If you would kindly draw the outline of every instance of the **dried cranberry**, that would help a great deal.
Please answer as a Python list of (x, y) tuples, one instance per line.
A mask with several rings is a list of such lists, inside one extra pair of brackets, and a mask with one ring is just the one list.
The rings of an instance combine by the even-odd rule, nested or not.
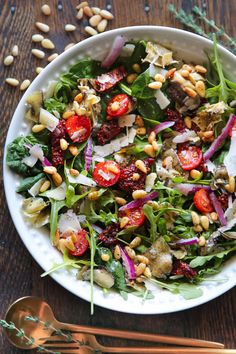
[(173, 266), (171, 274), (174, 275), (182, 275), (186, 277), (187, 279), (191, 279), (197, 276), (197, 271), (196, 271), (190, 267), (187, 263), (184, 262), (179, 260), (175, 260)]
[(166, 113), (167, 119), (168, 121), (172, 121), (176, 123), (175, 124), (172, 128), (174, 130), (180, 132), (180, 133), (184, 131), (186, 127), (184, 122), (179, 112), (175, 110), (172, 110), (168, 108), (165, 113)]
[(99, 145), (104, 145), (110, 141), (120, 133), (122, 129), (117, 123), (115, 120), (108, 123), (104, 123), (100, 129), (97, 134), (97, 140)]
[(171, 82), (168, 87), (167, 89), (167, 93), (169, 97), (170, 97), (172, 101), (179, 103), (181, 105), (183, 105), (183, 102), (187, 95), (186, 94), (183, 90), (180, 84), (176, 82)]
[(117, 235), (120, 230), (120, 227), (118, 223), (112, 223), (111, 225), (107, 226), (105, 230), (100, 234), (99, 233), (98, 240), (101, 242), (106, 246), (111, 246), (116, 244), (119, 242), (116, 238)]
[(64, 152), (60, 147), (60, 139), (65, 138), (66, 138), (66, 133), (65, 122), (64, 120), (60, 120), (56, 128), (52, 133), (51, 131), (51, 136), (52, 156), (52, 162), (54, 166), (63, 165), (64, 163)]
[(217, 198), (221, 205), (223, 209), (227, 209), (228, 207), (228, 195), (224, 193), (219, 196)]
[[(121, 170), (120, 178), (118, 184), (120, 189), (124, 191), (129, 194), (136, 190), (140, 189), (144, 189), (145, 186), (146, 174), (138, 169), (135, 165), (134, 163), (133, 163), (128, 166), (122, 169)], [(149, 173), (151, 165), (154, 163), (154, 159), (150, 158), (148, 158), (143, 161)], [(133, 174), (137, 172), (140, 176), (138, 180), (133, 180)]]

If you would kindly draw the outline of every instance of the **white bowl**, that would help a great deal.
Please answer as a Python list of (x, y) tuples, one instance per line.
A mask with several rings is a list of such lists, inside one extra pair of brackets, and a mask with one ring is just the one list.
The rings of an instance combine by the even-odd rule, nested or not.
[[(28, 95), (38, 89), (46, 89), (50, 80), (57, 80), (60, 74), (67, 71), (78, 60), (86, 56), (103, 60), (116, 35), (123, 35), (129, 40), (150, 40), (158, 42), (173, 49), (180, 58), (197, 63), (202, 63), (207, 60), (204, 50), (212, 50), (212, 42), (195, 34), (174, 28), (150, 26), (136, 26), (117, 29), (91, 37), (81, 42), (62, 54), (44, 69), (27, 90), (19, 103), (12, 120), (7, 136), (5, 150), (6, 157), (6, 147), (16, 136), (28, 134), (31, 126), (24, 120), (25, 102)], [(155, 298), (144, 302), (139, 298), (129, 295), (129, 300), (125, 301), (119, 294), (113, 291), (105, 295), (99, 287), (95, 287), (94, 296), (94, 303), (106, 308), (129, 313), (144, 314), (158, 314), (172, 312), (187, 309), (204, 303), (224, 293), (236, 284), (236, 256), (225, 264), (220, 274), (214, 277), (215, 281), (201, 283), (203, 295), (197, 299), (185, 300), (179, 295), (175, 295), (154, 286), (150, 286)], [(5, 191), (10, 212), (16, 228), (23, 242), (33, 257), (45, 271), (49, 269), (56, 263), (62, 262), (62, 256), (50, 243), (48, 230), (42, 229), (34, 229), (26, 223), (21, 212), (21, 205), (22, 197), (15, 192), (20, 180), (6, 165), (4, 157), (4, 181)], [(90, 302), (90, 283), (76, 280), (75, 271), (63, 269), (52, 274), (52, 278), (72, 293)], [(223, 47), (219, 47), (220, 56), (224, 63), (224, 69), (232, 77), (236, 77), (236, 57)], [(222, 282), (222, 277), (227, 280)]]

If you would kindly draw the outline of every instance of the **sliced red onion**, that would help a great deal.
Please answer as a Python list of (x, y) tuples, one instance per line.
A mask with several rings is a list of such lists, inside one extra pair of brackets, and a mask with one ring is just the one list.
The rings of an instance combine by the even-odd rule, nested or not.
[(155, 199), (158, 195), (159, 194), (155, 191), (154, 191), (149, 194), (148, 193), (145, 197), (138, 199), (134, 200), (127, 204), (119, 208), (120, 212), (122, 210), (127, 210), (136, 208), (140, 207), (150, 200)]
[(86, 145), (84, 153), (85, 161), (85, 170), (88, 171), (89, 171), (92, 161), (92, 154), (93, 148), (92, 139), (90, 136), (87, 142), (87, 145)]
[(127, 276), (129, 280), (134, 280), (136, 278), (136, 274), (133, 260), (131, 260), (131, 259), (123, 248), (120, 246), (121, 257), (122, 259), (123, 265), (125, 269)]
[(226, 218), (225, 218), (223, 209), (222, 209), (221, 205), (216, 196), (214, 192), (213, 192), (209, 194), (209, 196), (214, 207), (216, 212), (218, 215), (221, 225), (224, 226), (227, 224)]
[(226, 138), (233, 127), (236, 121), (236, 116), (232, 114), (233, 115), (230, 115), (229, 119), (226, 125), (222, 130), (221, 134), (214, 140), (209, 149), (205, 152), (203, 156), (203, 160), (205, 161), (209, 160), (216, 151), (221, 145), (222, 143)]
[(169, 128), (175, 124), (176, 123), (171, 121), (168, 121), (158, 124), (151, 129), (151, 131), (153, 131), (157, 134), (166, 129)]
[(181, 193), (185, 195), (192, 194), (201, 189), (205, 189), (207, 191), (211, 191), (211, 190), (210, 186), (194, 184), (183, 183), (179, 183), (174, 185), (174, 189), (176, 189), (180, 191)]
[(44, 158), (41, 162), (43, 167), (48, 166), (52, 166), (52, 164), (45, 156)]
[(95, 231), (100, 234), (101, 233), (104, 231), (102, 228), (94, 224), (91, 224), (92, 227), (94, 231)]
[(125, 42), (125, 40), (123, 36), (117, 36), (114, 40), (114, 41), (108, 54), (101, 64), (101, 67), (106, 68), (110, 67), (113, 64), (120, 54), (124, 46)]
[(198, 243), (198, 237), (191, 237), (193, 238), (185, 239), (181, 239), (176, 242), (177, 245), (192, 245)]

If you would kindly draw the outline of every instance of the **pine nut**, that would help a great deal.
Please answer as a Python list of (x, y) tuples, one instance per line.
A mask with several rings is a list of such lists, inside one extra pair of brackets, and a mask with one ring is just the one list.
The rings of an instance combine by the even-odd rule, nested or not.
[(67, 237), (65, 240), (65, 244), (66, 248), (67, 248), (72, 251), (76, 250), (75, 249), (75, 247), (74, 242), (73, 242), (71, 237)]
[(63, 138), (61, 138), (60, 141), (60, 146), (61, 150), (65, 151), (65, 149), (66, 151), (69, 145), (69, 143)]
[(173, 68), (169, 70), (166, 75), (166, 79), (170, 79), (173, 78), (174, 74), (176, 70), (176, 68)]
[(131, 248), (129, 246), (125, 246), (125, 249), (128, 255), (131, 259), (134, 259), (136, 255), (135, 251)]
[(54, 53), (47, 58), (48, 62), (51, 62), (58, 57), (58, 53)]
[(199, 246), (201, 247), (205, 246), (206, 242), (206, 240), (204, 236), (200, 236), (198, 242)]
[(136, 129), (136, 133), (139, 135), (146, 135), (146, 128), (145, 127), (141, 127)]
[(199, 216), (195, 211), (191, 211), (192, 221), (194, 225), (199, 225), (200, 224), (200, 220)]
[(203, 137), (207, 138), (207, 139), (212, 137), (214, 133), (213, 131), (205, 131), (207, 132), (203, 132)]
[(96, 7), (91, 7), (91, 9), (94, 14), (95, 15), (96, 15), (100, 14), (101, 10), (100, 8)]
[(229, 176), (229, 181), (228, 185), (225, 186), (225, 188), (229, 193), (233, 193), (235, 190), (235, 178), (233, 176)]
[(32, 49), (32, 51), (31, 51), (34, 56), (40, 59), (43, 59), (45, 57), (45, 53), (41, 50), (37, 49)]
[(70, 169), (69, 172), (71, 176), (77, 177), (79, 175), (79, 171), (75, 169)]
[(182, 77), (187, 78), (189, 77), (189, 71), (184, 69), (182, 71), (181, 69), (181, 73), (180, 71)]
[(205, 230), (208, 230), (209, 228), (209, 220), (207, 216), (203, 215), (200, 217), (200, 222), (202, 226)]
[(43, 169), (44, 172), (48, 174), (52, 175), (57, 173), (57, 171), (56, 167), (52, 166), (45, 166)]
[(138, 277), (143, 274), (146, 268), (146, 264), (144, 263), (139, 263), (139, 264), (136, 269), (136, 276)]
[(156, 74), (154, 78), (155, 80), (155, 81), (163, 83), (165, 82), (165, 77), (164, 76), (160, 74)]
[(147, 194), (148, 193), (144, 190), (135, 190), (132, 194), (132, 196), (134, 200), (142, 198), (146, 196)]
[(47, 16), (49, 16), (51, 14), (51, 10), (49, 5), (45, 4), (41, 7), (41, 9), (42, 13)]
[(139, 126), (137, 127), (144, 127), (144, 121), (142, 117), (138, 115), (137, 115), (135, 119), (135, 124)]
[(117, 204), (122, 206), (126, 204), (128, 202), (123, 198), (119, 197), (115, 197), (115, 202), (116, 200)]
[(64, 112), (62, 116), (64, 118), (62, 119), (67, 119), (72, 116), (76, 114), (75, 113), (74, 111), (68, 111)]
[(66, 248), (65, 244), (66, 240), (62, 238), (60, 240), (59, 238), (58, 244), (58, 248), (60, 251), (60, 252), (64, 254), (64, 253), (66, 249)]
[(104, 32), (107, 26), (108, 22), (106, 19), (102, 19), (104, 20), (100, 20), (102, 21), (98, 24), (97, 29), (99, 33)]
[(88, 2), (86, 1), (81, 2), (78, 6), (77, 4), (76, 8), (78, 10), (85, 7), (86, 6), (88, 6)]
[(195, 68), (196, 71), (201, 74), (205, 74), (207, 71), (208, 70), (204, 67), (200, 65), (196, 65)]
[(184, 119), (185, 124), (188, 129), (191, 129), (192, 125), (192, 122), (190, 117), (188, 116), (187, 115)]
[(76, 146), (72, 145), (70, 147), (69, 145), (69, 150), (72, 155), (75, 156), (78, 154), (78, 148)]
[(45, 33), (49, 32), (50, 28), (48, 25), (40, 22), (36, 22), (35, 25), (38, 29)]
[(54, 183), (57, 187), (61, 185), (62, 183), (62, 178), (60, 174), (58, 173), (54, 173), (53, 175), (52, 173), (52, 178)]
[(150, 200), (150, 201), (147, 202), (147, 204), (151, 206), (154, 210), (158, 210), (159, 208), (159, 204), (155, 201)]
[(38, 133), (45, 129), (47, 127), (45, 125), (41, 124), (35, 124), (32, 128), (32, 132), (34, 133)]
[(186, 64), (185, 63), (182, 67), (183, 70), (187, 70), (190, 74), (193, 70), (192, 67)]
[(84, 13), (83, 8), (80, 8), (76, 16), (77, 19), (80, 20), (83, 18)]
[(159, 150), (159, 146), (156, 140), (155, 139), (152, 143), (152, 148), (153, 146), (154, 151), (158, 151)]
[(15, 87), (19, 85), (19, 81), (17, 79), (13, 78), (8, 78), (4, 81), (7, 83), (11, 86)]
[(108, 171), (115, 173), (113, 174), (118, 174), (120, 171), (120, 169), (114, 164), (108, 164), (106, 167)]
[(110, 259), (110, 258), (109, 254), (105, 253), (103, 253), (101, 254), (101, 258), (104, 262), (108, 262)]
[(143, 273), (143, 275), (147, 278), (151, 278), (152, 274), (150, 268), (148, 267), (146, 267)]
[(139, 73), (137, 74), (141, 73), (141, 68), (140, 64), (136, 63), (132, 65), (132, 69), (137, 73)]
[(90, 7), (88, 6), (86, 6), (82, 9), (84, 10), (84, 14), (89, 17), (92, 17), (93, 15), (93, 13)]
[(156, 154), (154, 149), (152, 145), (148, 144), (146, 146), (145, 144), (144, 151), (147, 155), (151, 157), (155, 157)]
[(81, 103), (83, 99), (84, 95), (81, 93), (80, 93), (75, 96), (74, 101), (79, 102), (77, 103)]
[(4, 64), (5, 66), (9, 66), (13, 63), (14, 59), (15, 58), (11, 55), (7, 55), (9, 56), (6, 56), (4, 60)]
[(195, 86), (196, 91), (199, 95), (201, 97), (205, 97), (206, 91), (205, 83), (204, 82), (200, 80), (199, 82), (198, 80)]
[(145, 174), (147, 173), (147, 169), (143, 161), (141, 160), (136, 160), (135, 164), (136, 168), (145, 173)]
[(42, 41), (44, 38), (44, 36), (40, 34), (36, 34), (32, 35), (32, 41), (36, 43), (41, 42), (42, 42)]
[(138, 173), (133, 173), (132, 178), (133, 181), (136, 181), (140, 179), (140, 174)]
[(116, 244), (114, 251), (114, 257), (117, 261), (118, 260), (121, 258), (121, 254), (120, 247), (117, 245)]
[(55, 47), (54, 43), (49, 39), (43, 39), (41, 43), (42, 47), (46, 49), (54, 49)]
[(132, 84), (136, 79), (138, 75), (136, 74), (138, 73), (131, 73), (133, 74), (129, 74), (126, 79), (126, 80), (128, 84)]
[(201, 225), (195, 225), (193, 228), (194, 231), (197, 232), (202, 232), (203, 231), (203, 227), (202, 229)]
[(195, 169), (194, 169), (190, 171), (190, 174), (191, 178), (195, 180), (196, 179), (200, 178), (201, 174), (201, 172)]
[(142, 240), (141, 239), (139, 236), (137, 236), (130, 242), (129, 246), (130, 248), (134, 248), (138, 247), (141, 243)]
[(46, 180), (42, 185), (40, 188), (39, 192), (42, 193), (49, 189), (51, 185), (50, 181), (48, 180)]
[(120, 221), (120, 228), (124, 228), (129, 222), (129, 218), (125, 216), (126, 217), (121, 218)]
[(192, 97), (190, 98), (195, 98), (197, 95), (196, 91), (195, 91), (192, 89), (188, 87), (184, 87), (184, 90), (188, 96)]
[(140, 263), (143, 263), (147, 265), (149, 264), (149, 260), (146, 256), (142, 255), (137, 255), (136, 258)]
[(66, 51), (75, 45), (75, 43), (69, 43), (64, 49), (64, 51)]
[(92, 36), (96, 35), (98, 32), (93, 28), (89, 26), (86, 26), (85, 28), (85, 32)]
[(149, 135), (148, 137), (148, 141), (151, 145), (153, 141), (156, 140), (156, 134), (153, 130)]
[(76, 26), (75, 26), (71, 24), (66, 24), (65, 27), (65, 31), (67, 32), (71, 32), (76, 30)]
[(156, 82), (152, 82), (148, 84), (148, 87), (155, 90), (159, 90), (162, 86), (162, 83), (158, 81), (154, 81)]
[(211, 220), (214, 222), (216, 222), (218, 219), (218, 214), (215, 212), (211, 212), (213, 213), (210, 213)]
[(144, 283), (144, 279), (141, 277), (136, 277), (135, 281), (138, 283)]
[(14, 45), (11, 52), (14, 57), (18, 56), (19, 52), (19, 49), (17, 45)]
[(93, 15), (89, 20), (89, 22), (92, 27), (96, 27), (98, 25), (102, 18), (100, 15)]
[(93, 191), (88, 194), (88, 199), (94, 201), (98, 199), (99, 198), (99, 194), (98, 191)]
[(21, 83), (20, 90), (23, 91), (25, 90), (30, 86), (31, 82), (31, 81), (27, 79), (25, 80)]
[(113, 14), (108, 11), (103, 9), (102, 11), (101, 9), (100, 15), (104, 18), (108, 20), (112, 20), (114, 18)]
[(43, 67), (36, 67), (36, 73), (39, 74), (43, 69)]

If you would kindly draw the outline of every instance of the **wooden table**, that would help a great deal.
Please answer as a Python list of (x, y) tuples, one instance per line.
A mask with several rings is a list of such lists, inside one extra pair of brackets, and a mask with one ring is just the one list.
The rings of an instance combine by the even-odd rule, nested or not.
[[(165, 315), (137, 316), (106, 310), (96, 306), (94, 316), (90, 316), (90, 305), (86, 302), (68, 292), (49, 277), (43, 279), (39, 278), (42, 270), (28, 252), (18, 236), (10, 217), (5, 199), (2, 182), (1, 191), (0, 227), (1, 231), (0, 248), (0, 317), (3, 317), (6, 309), (13, 300), (26, 295), (35, 295), (43, 298), (51, 304), (60, 320), (88, 325), (136, 330), (180, 336), (193, 337), (224, 342), (227, 348), (236, 347), (236, 324), (235, 320), (236, 310), (236, 289), (232, 290), (205, 305), (186, 311)], [(1, 46), (0, 74), (1, 78), (1, 130), (1, 147), (4, 148), (4, 142), (10, 121), (21, 95), (19, 88), (15, 89), (3, 84), (6, 77), (16, 77), (21, 81), (27, 78), (31, 79), (35, 77), (35, 66), (41, 66), (41, 61), (32, 57), (31, 52), (32, 47), (31, 35), (38, 32), (34, 26), (35, 21), (47, 22), (50, 26), (50, 37), (54, 42), (59, 53), (63, 51), (66, 44), (82, 40), (86, 37), (83, 27), (86, 21), (79, 25), (75, 17), (76, 13), (75, 8), (78, 2), (74, 0), (63, 0), (58, 2), (54, 0), (48, 0), (53, 12), (51, 16), (47, 18), (40, 13), (40, 8), (44, 1), (38, 0), (22, 0), (8, 1), (0, 0)], [(164, 0), (95, 0), (90, 2), (94, 6), (104, 7), (110, 5), (115, 16), (114, 20), (110, 22), (109, 29), (131, 25), (160, 25), (180, 27), (167, 10), (170, 1)], [(236, 0), (207, 0), (206, 7), (209, 17), (214, 19), (218, 25), (224, 25), (227, 32), (236, 38), (235, 18), (236, 14)], [(14, 43), (19, 45), (20, 53), (13, 66), (6, 68), (2, 65), (3, 59), (9, 52)], [(0, 339), (0, 354), (7, 354), (19, 353), (21, 352), (9, 345), (4, 334)], [(182, 7), (189, 12), (194, 4), (203, 5), (203, 1), (188, 1), (174, 0), (172, 1), (178, 8)], [(67, 22), (77, 24), (78, 28), (76, 32), (70, 33), (65, 33), (64, 26)], [(106, 339), (106, 345), (128, 345), (125, 340)], [(58, 3), (62, 5), (63, 9), (58, 11)], [(42, 66), (47, 64), (45, 59)]]

